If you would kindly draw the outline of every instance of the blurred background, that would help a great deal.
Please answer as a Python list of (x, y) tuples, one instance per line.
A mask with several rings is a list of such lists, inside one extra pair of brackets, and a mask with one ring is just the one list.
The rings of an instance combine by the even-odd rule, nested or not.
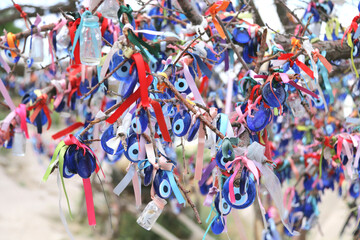
[[(76, 177), (66, 180), (66, 184), (74, 219), (69, 218), (64, 196), (60, 204), (74, 238), (79, 240), (98, 239), (202, 239), (208, 226), (206, 222), (210, 209), (202, 205), (204, 198), (199, 192), (197, 184), (189, 179), (186, 185), (191, 192), (190, 196), (198, 207), (203, 224), (199, 225), (195, 220), (192, 209), (188, 206), (182, 209), (172, 200), (168, 201), (164, 211), (151, 231), (146, 231), (135, 222), (137, 218), (150, 199), (149, 188), (142, 188), (143, 207), (136, 210), (133, 191), (131, 183), (119, 197), (112, 193), (113, 189), (126, 173), (127, 161), (121, 160), (112, 165), (104, 162), (103, 167), (106, 177), (102, 184), (98, 178), (93, 179), (93, 189), (97, 223), (96, 227), (89, 227), (87, 223), (83, 186), (80, 178)], [(35, 239), (39, 240), (46, 239), (57, 240), (69, 238), (59, 216), (59, 192), (56, 176), (52, 175), (45, 184), (41, 180), (43, 175), (50, 160), (52, 152), (57, 143), (51, 139), (51, 135), (65, 127), (63, 120), (66, 116), (53, 112), (53, 118), (54, 124), (51, 130), (45, 132), (40, 136), (35, 134), (27, 143), (27, 151), (24, 157), (12, 156), (11, 151), (0, 148), (0, 239)], [(350, 206), (344, 201), (338, 197), (336, 192), (326, 191), (320, 205), (320, 213), (319, 224), (306, 235), (306, 239), (339, 239), (339, 233), (344, 230), (344, 236), (340, 239), (351, 239), (351, 227), (342, 229), (345, 222), (349, 215)], [(258, 215), (258, 205), (254, 205), (229, 216), (227, 234), (216, 236), (209, 232), (206, 239), (261, 239), (262, 223)], [(40, 14), (44, 23), (56, 22), (60, 17), (59, 8), (65, 11), (73, 10), (76, 1), (46, 0), (17, 0), (16, 4), (27, 5), (22, 9), (32, 16)], [(15, 33), (25, 30), (24, 22), (13, 7), (11, 0), (1, 0), (0, 5), (0, 28)], [(276, 13), (276, 6), (273, 0), (254, 0), (255, 4), (264, 22), (268, 23), (273, 29), (284, 31), (280, 18)], [(353, 18), (358, 12), (357, 7), (358, 1), (338, 1), (333, 1), (336, 6), (336, 14), (343, 26), (348, 26)], [(287, 0), (288, 6), (301, 17), (308, 2), (299, 0)], [(196, 152), (196, 146), (188, 145), (186, 149), (186, 159), (191, 158)], [(0, 106), (0, 120), (4, 118), (10, 111)], [(20, 103), (21, 99), (14, 90), (11, 94), (15, 103)], [(137, 1), (124, 1), (131, 4), (134, 10), (138, 9)], [(19, 69), (17, 81), (22, 81), (25, 76)], [(38, 76), (31, 75), (26, 77), (35, 83)], [(50, 56), (42, 63), (46, 65), (50, 63)], [(36, 132), (34, 127), (29, 125), (30, 132)], [(290, 181), (289, 186), (295, 184)], [(281, 223), (278, 229), (282, 229)]]

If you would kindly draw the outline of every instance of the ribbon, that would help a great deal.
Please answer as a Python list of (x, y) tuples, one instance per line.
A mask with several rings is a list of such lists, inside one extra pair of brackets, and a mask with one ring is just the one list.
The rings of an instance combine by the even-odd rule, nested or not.
[(77, 31), (77, 29), (81, 21), (81, 18), (79, 18), (74, 21), (75, 22), (69, 22), (69, 31), (72, 44), (72, 51), (71, 55), (75, 62), (75, 64), (81, 64), (80, 57), (79, 49), (79, 44), (76, 38), (76, 42), (75, 39), (75, 38)]
[(77, 95), (82, 96), (81, 91), (80, 93), (81, 76), (78, 76), (81, 71), (81, 65), (73, 65), (67, 68), (70, 76), (69, 75), (69, 80), (68, 91), (70, 91), (68, 96), (67, 105), (68, 106), (70, 106), (71, 99), (73, 94), (77, 91)]
[(245, 155), (243, 156), (238, 156), (232, 161), (227, 162), (225, 166), (225, 167), (228, 172), (232, 169), (233, 169), (233, 173), (230, 178), (229, 185), (229, 189), (230, 201), (235, 204), (236, 198), (235, 200), (234, 188), (233, 183), (238, 172), (241, 168), (242, 164), (248, 168), (253, 174), (258, 183), (259, 179), (258, 171), (255, 166), (253, 161), (249, 160)]
[[(139, 48), (141, 53), (145, 56), (147, 56), (147, 54), (145, 51), (144, 47), (152, 54), (156, 57), (158, 57), (158, 50), (152, 47), (141, 39), (137, 37), (131, 29), (128, 29), (127, 32), (127, 37), (129, 41)], [(121, 20), (120, 19), (123, 13), (125, 13), (127, 16), (130, 23), (134, 22), (133, 21), (132, 8), (127, 4), (126, 6), (122, 5), (120, 7), (117, 14), (119, 19), (120, 26), (124, 31), (124, 26), (125, 26)]]
[(314, 75), (313, 71), (297, 58), (294, 60), (290, 59), (295, 55), (292, 53), (287, 53), (285, 54), (281, 54), (278, 59), (279, 60), (288, 60), (290, 62), (290, 66), (292, 67), (294, 63), (304, 71), (307, 75), (311, 77), (311, 79), (314, 79)]
[(285, 220), (287, 215), (283, 203), (282, 198), (281, 185), (279, 180), (272, 170), (265, 164), (259, 163), (261, 162), (254, 161), (253, 164), (255, 164), (258, 169), (260, 170), (263, 181), (263, 183), (267, 189), (271, 196), (277, 208), (282, 222), (289, 232), (294, 235), (294, 236), (299, 235), (297, 231), (292, 231), (292, 227), (289, 222), (288, 224)]
[(350, 25), (346, 30), (343, 35), (342, 39), (341, 40), (341, 46), (343, 45), (343, 41), (345, 37), (345, 35), (348, 39), (350, 38), (351, 40), (351, 34), (354, 30), (354, 32), (357, 30), (358, 26), (357, 22), (360, 17), (359, 16), (355, 16), (352, 21)]
[(11, 111), (15, 110), (15, 106), (5, 86), (2, 79), (0, 77), (0, 91), (5, 100), (9, 107)]
[(162, 110), (160, 103), (150, 98), (148, 98), (150, 101), (152, 107), (153, 107), (155, 114), (156, 118), (158, 122), (159, 127), (165, 141), (168, 142), (172, 142), (171, 139), (166, 123)]
[(93, 198), (91, 185), (90, 178), (86, 178), (88, 179), (83, 179), (83, 183), (85, 195), (87, 211), (88, 218), (88, 222), (90, 226), (95, 226), (96, 224), (96, 220), (95, 215)]
[[(17, 46), (19, 45), (19, 40), (16, 40), (16, 35), (10, 32), (7, 35), (7, 42), (10, 48), (16, 48), (17, 50)], [(18, 54), (14, 51), (10, 51), (11, 53), (12, 58), (16, 58)]]
[(55, 140), (72, 132), (76, 129), (80, 127), (82, 127), (85, 125), (81, 122), (77, 122), (64, 129), (52, 135), (53, 140)]
[(145, 62), (143, 58), (140, 53), (136, 53), (132, 55), (132, 58), (135, 62), (138, 74), (140, 86), (140, 93), (141, 101), (141, 105), (146, 108), (149, 107), (150, 103), (149, 102), (148, 87), (147, 82), (151, 79), (152, 81), (152, 77), (150, 74), (147, 78), (145, 70), (146, 71), (150, 72), (149, 67)]
[(20, 117), (20, 124), (21, 128), (25, 134), (26, 138), (29, 139), (28, 128), (27, 129), (26, 114), (26, 105), (24, 104), (19, 104), (19, 106), (15, 109), (15, 113)]
[(57, 108), (61, 103), (63, 99), (66, 87), (66, 80), (64, 79), (60, 80), (51, 80), (51, 85), (53, 85), (56, 89), (57, 94), (55, 98), (54, 104), (54, 108)]
[(5, 60), (3, 59), (1, 55), (0, 56), (0, 64), (7, 73), (10, 73), (11, 70), (9, 66)]
[(210, 7), (206, 13), (207, 14), (209, 14), (210, 12), (212, 19), (213, 23), (221, 38), (225, 40), (226, 36), (220, 24), (217, 20), (216, 18), (216, 14), (221, 11), (225, 11), (228, 6), (230, 2), (231, 1), (218, 1)]
[(356, 67), (354, 62), (353, 55), (354, 45), (352, 41), (351, 34), (348, 34), (347, 41), (347, 42), (351, 49), (351, 61), (354, 72), (355, 70), (356, 78), (359, 78), (359, 74)]
[(297, 84), (293, 81), (289, 79), (288, 75), (285, 73), (277, 73), (275, 74), (279, 74), (279, 75), (284, 83), (287, 83), (300, 90), (304, 92), (317, 99), (319, 98), (318, 95), (317, 95), (313, 92)]
[[(67, 22), (67, 20), (65, 19), (61, 19), (56, 25), (49, 33), (48, 39), (49, 47), (49, 51), (51, 55), (51, 61), (52, 59), (51, 65), (51, 69), (55, 70), (54, 55), (54, 50), (56, 53), (56, 37), (54, 35), (55, 32), (63, 27)], [(54, 40), (55, 38), (55, 42), (54, 44)]]
[(126, 187), (129, 184), (133, 177), (135, 173), (136, 168), (134, 164), (130, 164), (130, 166), (128, 170), (126, 175), (125, 176), (120, 182), (114, 189), (113, 192), (117, 195), (119, 196)]
[(20, 18), (21, 17), (23, 18), (28, 29), (29, 29), (27, 22), (27, 13), (22, 10), (21, 6), (17, 4), (14, 2), (13, 3), (14, 7), (17, 9), (20, 14)]
[(201, 179), (198, 183), (200, 187), (201, 186), (206, 182), (213, 170), (217, 164), (215, 160), (212, 160), (206, 168), (201, 177)]
[(42, 94), (42, 95), (38, 97), (35, 104), (27, 108), (29, 111), (34, 109), (34, 112), (31, 114), (30, 119), (30, 120), (33, 124), (35, 120), (39, 113), (40, 113), (42, 109), (48, 120), (48, 126), (47, 130), (49, 130), (51, 126), (52, 120), (51, 122), (50, 110), (49, 110), (46, 102), (47, 100), (47, 94)]

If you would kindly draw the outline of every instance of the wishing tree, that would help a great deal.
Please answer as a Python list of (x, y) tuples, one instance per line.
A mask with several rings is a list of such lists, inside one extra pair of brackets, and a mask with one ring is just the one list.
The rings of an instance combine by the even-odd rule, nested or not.
[[(127, 173), (112, 191), (119, 196), (131, 181), (133, 186), (136, 205), (139, 209), (137, 223), (149, 231), (170, 199), (177, 200), (179, 210), (190, 205), (198, 224), (203, 223), (189, 189), (193, 184), (204, 197), (203, 205), (209, 207), (210, 215), (207, 221), (207, 230), (215, 234), (226, 232), (226, 216), (255, 203), (259, 213), (256, 217), (263, 220), (262, 239), (281, 239), (281, 235), (292, 236), (303, 235), (318, 224), (319, 206), (324, 191), (335, 190), (351, 205), (350, 215), (343, 225), (353, 227), (353, 238), (358, 240), (360, 232), (358, 211), (360, 142), (358, 111), (356, 107), (360, 93), (358, 66), (360, 28), (358, 24), (360, 15), (354, 17), (350, 26), (342, 27), (333, 12), (336, 7), (331, 1), (310, 1), (302, 17), (298, 17), (282, 0), (275, 1), (278, 14), (287, 32), (281, 34), (271, 28), (271, 23), (264, 24), (253, 1), (210, 1), (169, 0), (138, 2), (141, 7), (135, 11), (121, 0), (87, 0), (76, 4), (74, 0), (67, 5), (56, 5), (47, 11), (61, 13), (57, 22), (44, 23), (40, 16), (47, 13), (40, 7), (21, 6), (13, 2), (13, 7), (3, 10), (1, 15), (10, 17), (0, 21), (12, 21), (20, 17), (24, 20), (27, 30), (15, 34), (5, 30), (0, 40), (2, 76), (0, 90), (4, 99), (2, 106), (11, 110), (1, 122), (0, 138), (3, 148), (11, 148), (15, 155), (24, 155), (29, 125), (34, 125), (38, 135), (52, 127), (52, 112), (66, 112), (77, 116), (66, 121), (67, 127), (51, 136), (56, 146), (51, 153), (52, 157), (42, 181), (56, 174), (66, 197), (70, 216), (72, 215), (65, 186), (73, 176), (82, 178), (89, 225), (96, 225), (92, 183), (94, 176), (105, 178), (102, 167), (120, 160), (128, 162)], [(27, 73), (38, 74), (37, 81), (24, 85), (15, 80), (19, 66)], [(150, 189), (151, 200), (141, 213), (142, 184)], [(16, 88), (22, 98), (18, 107), (14, 104), (8, 89)], [(65, 217), (61, 214), (61, 220), (72, 239)], [(192, 147), (197, 149), (189, 158), (185, 152)], [(46, 66), (41, 65), (46, 57), (52, 62)], [(25, 8), (33, 8), (33, 14), (25, 12)], [(283, 188), (284, 182), (290, 183), (291, 187)]]

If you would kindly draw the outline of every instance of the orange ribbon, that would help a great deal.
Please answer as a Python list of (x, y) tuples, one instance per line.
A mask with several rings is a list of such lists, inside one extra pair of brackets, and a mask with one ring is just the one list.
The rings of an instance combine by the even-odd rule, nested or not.
[[(10, 32), (7, 35), (7, 42), (10, 48), (17, 48), (17, 47), (19, 44), (19, 40), (16, 40), (16, 35)], [(11, 51), (11, 54), (14, 59), (17, 55), (17, 53), (13, 51)]]
[(333, 71), (332, 70), (332, 66), (323, 55), (321, 55), (318, 49), (317, 49), (312, 52), (314, 57), (313, 57), (315, 62), (317, 62), (318, 58), (320, 60), (327, 70), (329, 72)]
[(218, 2), (212, 5), (207, 12), (211, 14), (214, 25), (219, 34), (222, 39), (225, 39), (226, 37), (225, 33), (224, 32), (216, 18), (216, 15), (218, 12), (226, 10), (230, 2), (228, 1), (218, 1)]
[(41, 110), (44, 110), (44, 112), (48, 120), (48, 126), (47, 130), (49, 130), (51, 126), (52, 121), (51, 123), (50, 111), (47, 105), (47, 94), (43, 94), (37, 98), (40, 100), (37, 100), (38, 102), (32, 106), (28, 107), (27, 110), (29, 110), (29, 111), (34, 109), (34, 111), (30, 117), (30, 120), (33, 124), (34, 122), (36, 117), (37, 117)]
[(291, 52), (295, 52), (294, 51), (296, 48), (296, 46), (299, 50), (301, 47), (300, 40), (293, 37), (291, 40), (291, 45), (293, 46)]

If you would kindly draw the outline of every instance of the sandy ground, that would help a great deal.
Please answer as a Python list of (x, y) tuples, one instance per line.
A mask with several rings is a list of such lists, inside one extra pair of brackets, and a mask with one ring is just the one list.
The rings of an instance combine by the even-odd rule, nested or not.
[[(35, 154), (33, 152), (30, 145), (27, 145), (28, 150), (26, 156), (22, 157), (17, 157), (12, 155), (10, 150), (5, 155), (3, 150), (0, 159), (0, 190), (1, 194), (0, 201), (0, 239), (5, 240), (10, 240), (14, 239), (21, 240), (26, 239), (49, 240), (47, 239), (56, 240), (69, 239), (61, 222), (59, 217), (58, 198), (58, 189), (55, 174), (51, 175), (48, 181), (44, 184), (41, 180), (45, 170), (46, 165), (40, 165)], [(77, 202), (80, 195), (81, 187), (81, 182), (76, 181), (76, 179), (72, 179), (72, 184), (66, 184), (71, 203), (72, 209), (76, 213)], [(87, 233), (81, 234), (78, 232), (82, 230), (77, 223), (67, 218), (70, 228), (76, 239), (82, 240), (91, 239), (86, 237)], [(62, 197), (62, 207), (67, 217), (67, 210), (64, 197)]]

